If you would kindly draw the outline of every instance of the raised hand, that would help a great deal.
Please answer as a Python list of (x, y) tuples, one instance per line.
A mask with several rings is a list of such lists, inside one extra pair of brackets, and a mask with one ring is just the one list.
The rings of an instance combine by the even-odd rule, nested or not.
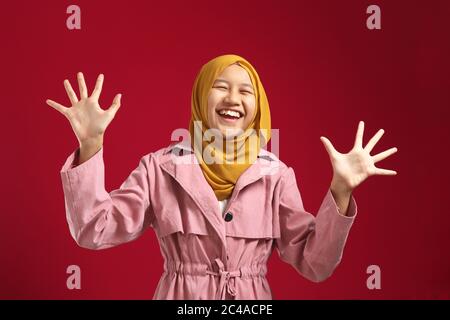
[(64, 86), (71, 102), (71, 107), (66, 107), (50, 99), (46, 100), (47, 104), (63, 114), (69, 121), (80, 145), (79, 152), (75, 162), (78, 165), (90, 159), (103, 145), (103, 138), (105, 130), (111, 122), (120, 106), (121, 94), (117, 94), (114, 99), (112, 104), (109, 109), (103, 111), (98, 102), (102, 90), (104, 75), (100, 74), (97, 79), (96, 84), (91, 96), (88, 96), (88, 92), (83, 74), (80, 71), (77, 76), (80, 94), (79, 100), (68, 80), (64, 80)]
[(381, 128), (369, 141), (365, 147), (363, 147), (364, 122), (360, 120), (354, 145), (350, 152), (344, 154), (337, 151), (329, 140), (325, 137), (320, 138), (330, 158), (333, 169), (333, 176), (331, 188), (334, 193), (345, 194), (349, 194), (359, 185), (370, 176), (375, 175), (397, 175), (396, 171), (386, 169), (382, 169), (375, 166), (376, 163), (384, 159), (397, 152), (397, 148), (391, 148), (372, 156), (370, 153), (385, 132)]
[(117, 94), (114, 99), (112, 104), (109, 109), (103, 110), (100, 106), (98, 101), (101, 93), (104, 77), (102, 73), (98, 76), (95, 87), (91, 95), (89, 97), (83, 74), (80, 71), (77, 75), (79, 88), (80, 100), (77, 96), (68, 80), (64, 80), (64, 86), (71, 103), (71, 107), (64, 106), (50, 99), (46, 100), (46, 103), (61, 113), (68, 119), (77, 138), (81, 146), (91, 145), (95, 144), (102, 143), (104, 132), (114, 117), (120, 106), (121, 94)]

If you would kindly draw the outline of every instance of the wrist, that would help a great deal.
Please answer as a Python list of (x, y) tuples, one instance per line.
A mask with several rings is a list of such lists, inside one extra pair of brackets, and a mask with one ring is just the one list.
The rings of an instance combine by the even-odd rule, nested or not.
[(352, 193), (353, 189), (342, 182), (338, 180), (333, 178), (332, 183), (331, 181), (330, 189), (334, 195), (342, 196), (345, 197), (349, 197)]
[(85, 150), (94, 149), (99, 149), (103, 144), (103, 136), (100, 136), (98, 137), (86, 139), (82, 141), (79, 142), (80, 149), (87, 149)]

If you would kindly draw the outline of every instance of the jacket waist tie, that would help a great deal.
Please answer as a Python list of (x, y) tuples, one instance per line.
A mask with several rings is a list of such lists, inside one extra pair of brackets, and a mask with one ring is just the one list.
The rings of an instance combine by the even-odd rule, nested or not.
[(208, 264), (197, 263), (176, 261), (165, 261), (165, 272), (174, 276), (177, 274), (204, 275), (210, 275), (219, 277), (219, 285), (214, 299), (221, 300), (226, 299), (227, 292), (232, 298), (236, 297), (236, 277), (246, 278), (247, 277), (265, 277), (267, 270), (267, 266), (264, 264), (256, 264), (240, 266), (238, 270), (232, 271), (227, 271), (224, 264), (220, 258), (216, 258), (215, 263), (218, 267), (218, 272), (209, 270)]
[(235, 279), (237, 277), (241, 277), (242, 275), (241, 270), (231, 271), (226, 271), (223, 262), (218, 258), (216, 258), (215, 261), (219, 268), (219, 272), (214, 272), (206, 269), (207, 274), (218, 276), (220, 277), (218, 289), (216, 295), (216, 300), (225, 300), (226, 296), (226, 292), (232, 296), (236, 296)]

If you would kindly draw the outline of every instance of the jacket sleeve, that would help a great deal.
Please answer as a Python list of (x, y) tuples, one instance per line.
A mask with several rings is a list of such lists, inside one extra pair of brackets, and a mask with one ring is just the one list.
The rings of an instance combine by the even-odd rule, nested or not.
[(149, 198), (149, 183), (147, 171), (149, 156), (143, 157), (140, 161), (138, 166), (121, 185), (119, 189), (109, 192), (105, 191), (105, 177), (103, 155), (103, 147), (93, 157), (77, 166), (73, 166), (78, 157), (79, 149), (73, 152), (67, 159), (61, 170), (61, 176), (65, 200), (66, 216), (71, 235), (80, 247), (97, 250), (109, 248), (136, 239), (151, 225), (154, 218)]
[(302, 275), (311, 281), (318, 282), (322, 281), (329, 277), (340, 262), (342, 257), (345, 244), (351, 227), (354, 221), (357, 211), (355, 199), (351, 196), (347, 216), (340, 215), (339, 210), (330, 190), (328, 190), (315, 217), (311, 214), (305, 211), (302, 200), (296, 181), (294, 171), (290, 167), (281, 178), (279, 209), (280, 237), (275, 240), (275, 245), (282, 260), (290, 264)]

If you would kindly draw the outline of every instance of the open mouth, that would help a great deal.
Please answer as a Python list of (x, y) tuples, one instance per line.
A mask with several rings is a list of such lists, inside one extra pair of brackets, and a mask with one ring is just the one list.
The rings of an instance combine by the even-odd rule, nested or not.
[(219, 116), (225, 119), (230, 120), (237, 120), (244, 116), (244, 115), (241, 111), (229, 109), (223, 108), (225, 109), (218, 110), (216, 111)]

